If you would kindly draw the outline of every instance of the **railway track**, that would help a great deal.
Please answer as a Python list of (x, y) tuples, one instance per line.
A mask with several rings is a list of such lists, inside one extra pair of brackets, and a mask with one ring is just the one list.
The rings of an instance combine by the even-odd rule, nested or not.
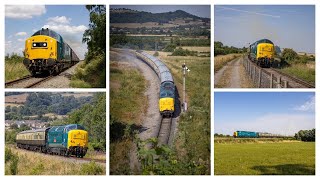
[[(5, 87), (8, 88), (32, 88), (38, 85), (55, 77), (57, 75), (52, 75), (45, 77), (34, 77), (30, 75), (28, 75), (21, 78), (7, 82), (5, 82)], [(57, 74), (58, 75), (59, 75), (68, 69), (75, 65), (75, 64), (71, 66), (63, 69), (62, 71)]]
[(79, 158), (71, 156), (72, 157), (68, 157), (66, 158), (74, 159), (78, 161), (81, 160), (79, 161), (84, 161), (91, 162), (92, 161), (98, 163), (104, 163), (105, 165), (106, 161), (106, 160), (99, 159), (85, 158)]
[(161, 119), (161, 123), (160, 128), (158, 134), (158, 144), (163, 145), (168, 145), (169, 143), (169, 141), (171, 133), (172, 121), (173, 118), (172, 117), (166, 118), (162, 117)]
[(40, 78), (29, 76), (18, 79), (8, 82), (5, 83), (5, 87), (8, 88), (30, 88), (34, 87), (39, 84), (53, 78), (55, 76), (51, 75), (47, 77)]

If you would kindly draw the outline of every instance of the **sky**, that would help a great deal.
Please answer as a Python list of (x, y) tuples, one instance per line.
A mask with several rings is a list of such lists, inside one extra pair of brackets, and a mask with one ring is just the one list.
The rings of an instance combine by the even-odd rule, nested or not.
[(225, 45), (239, 47), (248, 47), (248, 43), (253, 43), (258, 40), (265, 38), (269, 39), (281, 48), (291, 48), (298, 52), (315, 53), (315, 5), (265, 5), (267, 6), (259, 5), (216, 5), (214, 8), (215, 23), (214, 28), (214, 41), (220, 41)]
[(111, 5), (110, 8), (126, 8), (134, 10), (149, 12), (154, 13), (159, 13), (173, 11), (171, 12), (178, 10), (182, 10), (191, 14), (194, 15), (201, 17), (210, 18), (210, 5)]
[(300, 130), (310, 129), (315, 128), (315, 94), (311, 92), (238, 92), (216, 92), (214, 95), (214, 133), (226, 134), (232, 135), (234, 131), (241, 130), (260, 132), (266, 132), (284, 135), (293, 135)]
[(84, 5), (50, 5), (46, 6), (42, 5), (25, 5), (21, 6), (17, 5), (5, 5), (5, 53), (8, 54), (17, 53), (22, 56), (22, 51), (24, 50), (25, 40), (31, 36), (35, 32), (43, 28), (47, 28), (51, 29), (60, 34), (76, 53), (80, 59), (84, 59), (84, 55), (87, 50), (87, 45), (82, 43), (82, 36), (84, 32), (88, 27), (89, 21), (89, 13)]

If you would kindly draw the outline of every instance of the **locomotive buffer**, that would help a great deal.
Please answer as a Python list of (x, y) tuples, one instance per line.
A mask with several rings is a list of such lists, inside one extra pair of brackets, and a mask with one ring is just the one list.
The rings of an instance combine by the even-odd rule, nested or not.
[(190, 72), (190, 71), (186, 65), (185, 62), (184, 62), (182, 66), (183, 72), (183, 104), (182, 102), (183, 111), (186, 112), (187, 110), (186, 94), (186, 85), (185, 87), (186, 83), (186, 71), (189, 72)]

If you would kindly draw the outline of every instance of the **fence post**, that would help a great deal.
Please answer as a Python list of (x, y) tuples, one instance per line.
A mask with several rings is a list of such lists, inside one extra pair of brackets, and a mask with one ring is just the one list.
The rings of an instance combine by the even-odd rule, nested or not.
[(288, 88), (288, 81), (285, 80), (284, 83), (284, 88)]
[(270, 88), (273, 88), (273, 74), (271, 72), (270, 81)]
[(281, 88), (281, 76), (278, 76), (277, 81), (277, 88)]
[(261, 86), (261, 81), (262, 71), (263, 70), (259, 69), (259, 73), (258, 82), (258, 88), (262, 87)]
[(255, 82), (256, 72), (256, 67), (254, 66), (253, 81), (253, 84)]

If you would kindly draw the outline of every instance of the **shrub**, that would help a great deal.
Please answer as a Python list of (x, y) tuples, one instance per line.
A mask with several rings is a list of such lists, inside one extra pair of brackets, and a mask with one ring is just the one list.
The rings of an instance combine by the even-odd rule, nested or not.
[(159, 52), (156, 52), (152, 55), (155, 56), (159, 56)]
[(99, 165), (92, 161), (92, 162), (84, 164), (81, 167), (81, 173), (84, 175), (99, 175), (103, 173), (103, 168)]

